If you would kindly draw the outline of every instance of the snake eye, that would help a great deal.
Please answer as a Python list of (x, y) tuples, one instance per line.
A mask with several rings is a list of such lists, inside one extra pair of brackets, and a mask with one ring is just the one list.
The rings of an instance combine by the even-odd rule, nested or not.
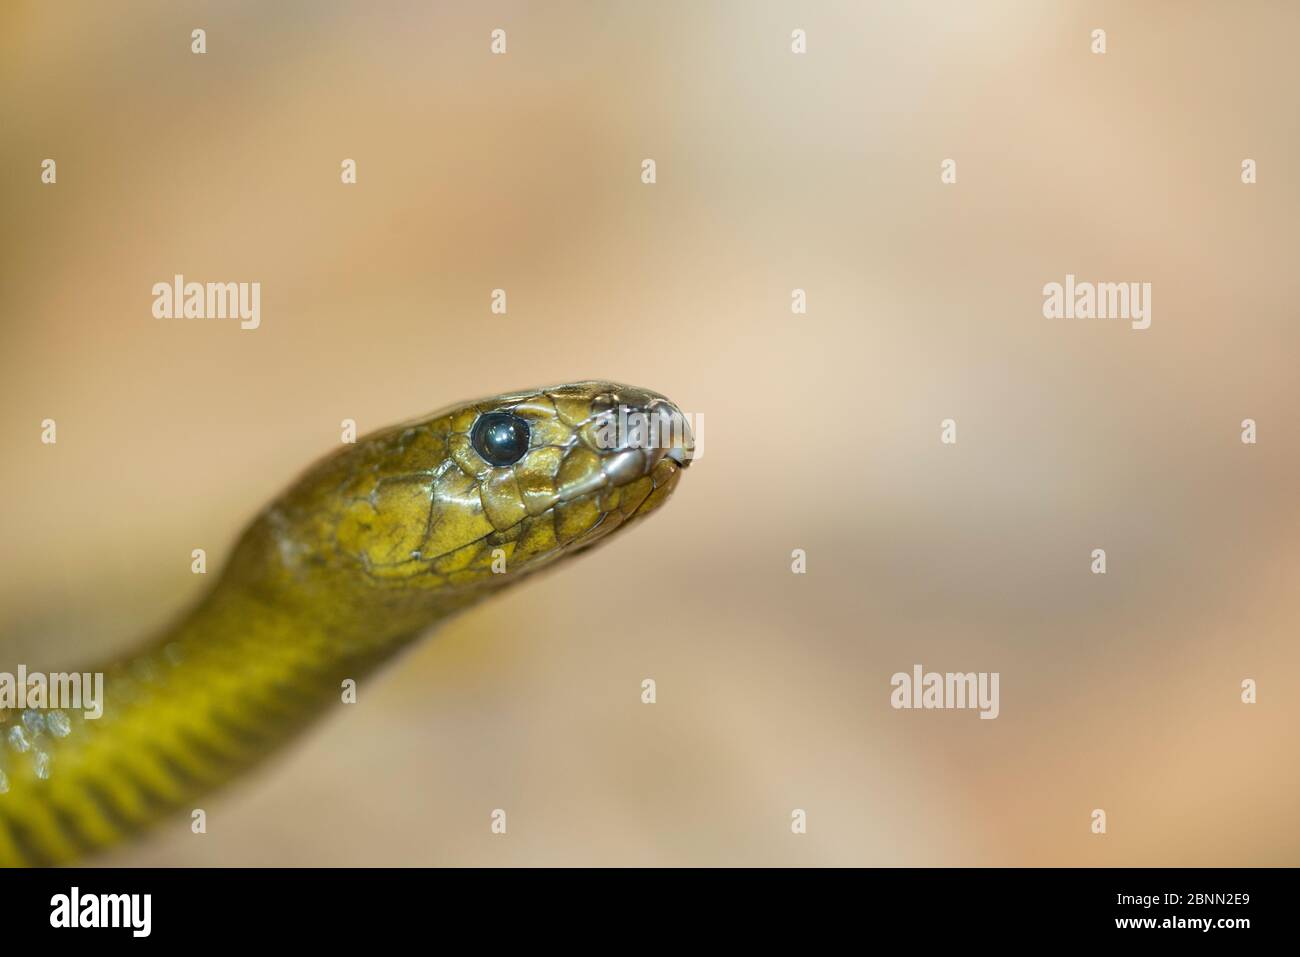
[(530, 429), (526, 421), (510, 413), (494, 412), (481, 415), (474, 424), (471, 434), (471, 443), (476, 452), (488, 463), (495, 466), (509, 466), (520, 460), (529, 448)]

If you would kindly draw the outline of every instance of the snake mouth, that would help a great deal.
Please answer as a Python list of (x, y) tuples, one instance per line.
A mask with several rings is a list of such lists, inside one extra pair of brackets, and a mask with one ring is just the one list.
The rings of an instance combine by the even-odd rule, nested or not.
[(689, 451), (674, 448), (670, 449), (627, 449), (614, 454), (601, 463), (601, 467), (583, 479), (570, 484), (555, 498), (555, 504), (568, 504), (632, 484), (645, 478), (650, 478), (656, 487), (661, 484), (663, 479), (677, 473), (688, 466), (690, 459)]

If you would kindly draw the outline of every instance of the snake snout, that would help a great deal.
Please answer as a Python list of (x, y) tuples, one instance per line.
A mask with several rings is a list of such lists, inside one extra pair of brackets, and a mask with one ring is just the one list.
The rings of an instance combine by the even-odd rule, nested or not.
[(694, 457), (695, 439), (688, 419), (675, 404), (659, 394), (628, 387), (621, 387), (616, 391), (602, 394), (593, 400), (589, 436), (593, 445), (603, 457), (601, 470), (612, 484), (623, 484), (652, 473), (662, 460), (670, 459), (680, 467), (687, 467)]

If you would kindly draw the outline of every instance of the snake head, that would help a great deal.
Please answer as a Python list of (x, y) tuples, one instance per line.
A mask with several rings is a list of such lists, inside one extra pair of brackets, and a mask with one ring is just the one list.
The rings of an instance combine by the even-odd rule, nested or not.
[(366, 437), (317, 467), (272, 509), (282, 560), (354, 574), (373, 588), (450, 594), (496, 587), (605, 539), (619, 529), (661, 507), (694, 455), (694, 437), (684, 414), (658, 393), (608, 382), (590, 381), (493, 396)]

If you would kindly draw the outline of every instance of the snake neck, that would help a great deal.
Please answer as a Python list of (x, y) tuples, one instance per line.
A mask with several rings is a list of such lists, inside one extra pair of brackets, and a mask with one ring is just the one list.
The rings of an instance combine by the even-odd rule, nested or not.
[[(82, 672), (102, 675), (102, 716), (91, 719), (84, 710), (1, 712), (8, 719), (0, 728), (0, 864), (57, 864), (105, 848), (174, 811), (198, 811), (197, 796), (219, 787), (271, 753), (316, 718), (355, 700), (355, 684), (429, 626), (474, 599), (471, 594), (448, 594), (419, 602), (398, 600), (386, 615), (371, 602), (358, 604), (345, 593), (330, 593), (328, 579), (290, 574), (269, 547), (274, 539), (262, 521), (247, 531), (225, 575), (204, 599), (165, 633), (130, 656)], [(188, 826), (178, 815), (175, 827)]]

